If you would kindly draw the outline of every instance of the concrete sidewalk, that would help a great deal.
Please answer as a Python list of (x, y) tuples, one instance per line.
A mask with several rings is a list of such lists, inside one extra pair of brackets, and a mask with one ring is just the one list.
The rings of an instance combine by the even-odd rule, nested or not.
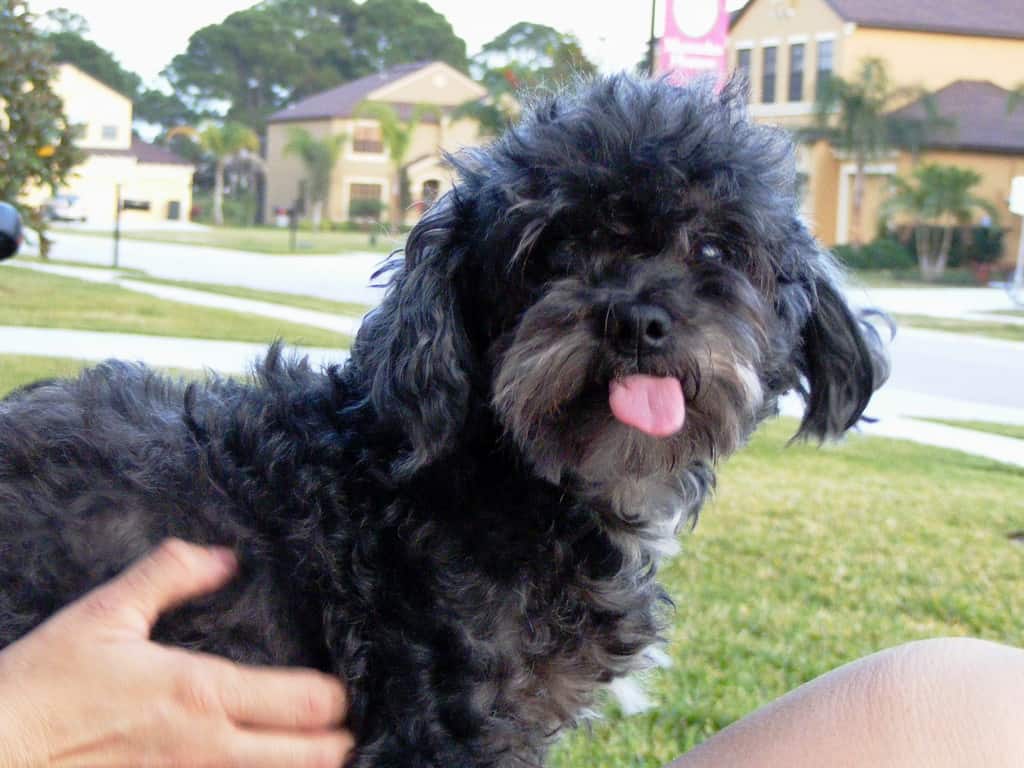
[[(100, 361), (112, 358), (141, 362), (154, 366), (190, 369), (208, 369), (227, 374), (247, 373), (255, 361), (266, 354), (267, 344), (208, 340), (61, 329), (0, 326), (0, 354), (8, 354), (71, 358), (88, 361)], [(301, 347), (288, 347), (299, 355), (306, 356), (314, 367), (343, 362), (347, 357), (347, 350)]]
[(92, 282), (118, 285), (126, 289), (163, 299), (186, 304), (223, 309), (243, 313), (259, 315), (321, 328), (353, 336), (362, 322), (360, 317), (346, 316), (257, 300), (234, 297), (212, 292), (146, 282), (119, 271), (110, 269), (37, 264), (14, 260), (8, 266)]
[[(924, 396), (916, 392), (883, 387), (873, 398), (865, 414), (875, 422), (862, 421), (856, 429), (866, 435), (902, 439), (926, 445), (946, 448), (984, 457), (1024, 468), (1024, 441), (993, 434), (918, 420), (924, 418), (963, 421), (985, 421), (1002, 424), (1024, 425), (1024, 408), (1007, 408), (947, 398)], [(804, 413), (803, 401), (795, 394), (789, 394), (780, 403), (781, 414), (799, 419)]]
[(1017, 318), (1012, 316), (996, 317), (992, 314), (1021, 309), (1015, 306), (1005, 290), (991, 287), (968, 288), (930, 287), (899, 289), (865, 287), (852, 280), (846, 292), (857, 305), (881, 308), (889, 313), (923, 315), (953, 319), (966, 319), (993, 322), (1024, 322), (1024, 318)]
[[(373, 305), (378, 304), (384, 290), (374, 286), (372, 276), (388, 255), (378, 252), (347, 252), (342, 255), (272, 255), (205, 246), (131, 240), (123, 240), (120, 245), (120, 264), (122, 268), (140, 270), (157, 278), (238, 286)], [(110, 267), (113, 243), (110, 239), (67, 232), (55, 232), (51, 257), (55, 259)], [(25, 249), (25, 255), (34, 255), (33, 249)]]

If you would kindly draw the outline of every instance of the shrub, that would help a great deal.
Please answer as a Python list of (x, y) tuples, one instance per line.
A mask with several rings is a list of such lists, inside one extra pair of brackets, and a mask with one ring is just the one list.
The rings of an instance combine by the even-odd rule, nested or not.
[(349, 207), (349, 219), (356, 221), (364, 221), (368, 220), (377, 221), (380, 217), (384, 204), (379, 200), (362, 198), (364, 199), (352, 199)]
[(912, 252), (899, 242), (888, 238), (881, 238), (859, 248), (847, 245), (836, 246), (833, 253), (847, 268), (855, 270), (879, 270), (884, 269), (895, 270), (910, 269), (916, 266), (916, 260)]
[[(973, 227), (959, 227), (954, 230), (950, 250), (948, 266), (954, 268), (974, 264), (991, 264), (1000, 261), (1003, 257), (1006, 229), (990, 226), (975, 226)], [(917, 229), (904, 225), (897, 230), (899, 241), (905, 243), (909, 250), (916, 252)], [(932, 232), (935, 228), (925, 228)]]

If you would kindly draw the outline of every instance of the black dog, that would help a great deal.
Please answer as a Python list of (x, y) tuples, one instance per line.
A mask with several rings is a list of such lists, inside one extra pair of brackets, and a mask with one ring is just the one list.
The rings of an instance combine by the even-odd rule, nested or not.
[(696, 515), (713, 482), (713, 465), (739, 447), (787, 389), (800, 389), (808, 399), (801, 435), (834, 437), (855, 424), (887, 368), (878, 335), (850, 312), (837, 287), (834, 267), (798, 219), (792, 146), (782, 133), (748, 122), (740, 88), (679, 87), (618, 76), (540, 101), (496, 144), (454, 158), (460, 179), (412, 231), (382, 306), (366, 319), (346, 365), (320, 374), (272, 349), (253, 385), (226, 381), (185, 386), (136, 365), (108, 362), (72, 380), (37, 383), (0, 402), (0, 646), (10, 642), (168, 536), (235, 547), (244, 567), (233, 588), (163, 619), (154, 636), (163, 641), (251, 662), (311, 665), (341, 675), (350, 690), (359, 768), (471, 768), (541, 764), (554, 734), (575, 721), (601, 686), (640, 667), (646, 648), (657, 641), (667, 600), (653, 579), (660, 556), (674, 550), (676, 530)]

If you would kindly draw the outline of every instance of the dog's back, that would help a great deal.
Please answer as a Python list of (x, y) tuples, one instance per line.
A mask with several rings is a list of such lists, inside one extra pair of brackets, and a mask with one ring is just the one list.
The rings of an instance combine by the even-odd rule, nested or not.
[[(15, 391), (0, 403), (0, 647), (9, 644), (65, 604), (106, 580), (168, 536), (238, 547), (241, 554), (273, 559), (282, 554), (247, 506), (273, 494), (273, 488), (257, 477), (259, 452), (266, 449), (266, 416), (281, 398), (267, 382), (276, 376), (303, 377), (308, 387), (314, 376), (306, 367), (286, 368), (274, 350), (261, 388), (220, 379), (190, 386), (135, 364), (109, 362), (85, 371), (76, 379), (44, 381)], [(160, 623), (156, 637), (251, 662), (325, 664), (318, 617), (310, 617), (311, 626), (301, 628), (302, 604), (286, 589), (289, 582), (265, 571), (244, 574), (236, 585)]]

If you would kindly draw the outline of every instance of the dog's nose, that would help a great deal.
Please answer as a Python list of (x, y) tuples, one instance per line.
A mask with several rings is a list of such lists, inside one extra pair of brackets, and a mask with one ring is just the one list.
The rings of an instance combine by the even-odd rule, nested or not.
[(652, 304), (623, 302), (612, 306), (608, 332), (613, 342), (620, 351), (628, 354), (657, 351), (666, 345), (671, 330), (672, 322), (668, 313), (660, 307)]

